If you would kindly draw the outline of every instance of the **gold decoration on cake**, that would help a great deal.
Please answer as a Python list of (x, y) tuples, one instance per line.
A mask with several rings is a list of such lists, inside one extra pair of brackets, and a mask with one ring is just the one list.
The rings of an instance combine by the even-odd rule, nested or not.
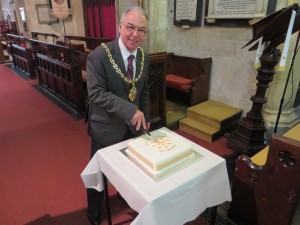
[(143, 72), (144, 66), (144, 52), (142, 48), (138, 47), (141, 51), (142, 55), (141, 65), (140, 67), (140, 71), (136, 78), (131, 80), (127, 78), (118, 66), (113, 58), (111, 53), (109, 49), (105, 43), (102, 43), (101, 45), (105, 50), (111, 63), (117, 74), (119, 74), (122, 79), (127, 83), (131, 85), (131, 88), (129, 93), (129, 97), (130, 101), (134, 101), (135, 98), (137, 93), (137, 90), (135, 86), (135, 83), (140, 79)]
[(149, 141), (150, 144), (152, 148), (157, 149), (159, 151), (169, 151), (175, 147), (175, 145), (171, 140), (170, 138), (166, 137), (160, 137)]

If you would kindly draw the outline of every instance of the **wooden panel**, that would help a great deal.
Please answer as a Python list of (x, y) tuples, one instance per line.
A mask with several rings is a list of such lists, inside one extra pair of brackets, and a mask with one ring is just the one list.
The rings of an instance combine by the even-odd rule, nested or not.
[(148, 83), (149, 81), (150, 103), (150, 107), (151, 129), (156, 129), (161, 127), (166, 126), (166, 119), (165, 102), (166, 96), (165, 79), (166, 69), (167, 71), (168, 54), (164, 53), (158, 53), (149, 55), (150, 61), (149, 76)]
[(36, 67), (40, 86), (44, 88), (58, 98), (72, 109), (80, 113), (85, 111), (85, 92), (83, 88), (83, 81), (81, 75), (81, 67), (79, 61), (79, 56), (78, 52), (74, 51), (67, 47), (38, 41), (32, 39), (32, 46), (36, 61)]
[[(112, 39), (105, 38), (89, 37), (84, 36), (80, 36), (64, 35), (65, 44), (71, 48), (73, 48), (75, 50), (73, 47), (77, 48), (76, 47), (74, 44), (83, 44), (88, 51), (92, 51), (102, 43), (106, 43), (112, 40)], [(72, 43), (74, 46), (72, 47)]]
[(202, 102), (208, 100), (210, 80), (211, 67), (212, 63), (212, 58), (195, 58), (191, 57), (181, 56), (170, 54), (168, 64), (168, 69), (167, 74), (173, 74), (182, 77), (187, 78), (192, 80), (193, 86), (191, 92), (186, 94), (190, 95), (189, 96), (189, 105), (192, 106)]
[(294, 140), (274, 133), (271, 140), (266, 165), (260, 166), (252, 162), (250, 158), (244, 155), (240, 156), (236, 161), (236, 169), (233, 182), (232, 195), (232, 200), (228, 214), (229, 218), (238, 224), (251, 225), (289, 225), (293, 217), (299, 198), (300, 182), (299, 178), (300, 170), (300, 142)]

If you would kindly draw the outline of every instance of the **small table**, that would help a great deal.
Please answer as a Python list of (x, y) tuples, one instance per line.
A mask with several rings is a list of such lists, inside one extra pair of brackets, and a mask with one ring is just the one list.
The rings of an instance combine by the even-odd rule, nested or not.
[[(124, 141), (100, 150), (95, 154), (82, 173), (81, 177), (86, 188), (94, 188), (101, 192), (104, 188), (102, 177), (102, 172), (106, 176), (127, 202), (130, 207), (139, 213), (139, 214), (132, 223), (134, 225), (139, 225), (143, 224), (152, 225), (162, 224), (167, 225), (181, 225), (196, 218), (202, 212), (208, 207), (216, 206), (226, 201), (231, 201), (231, 193), (225, 160), (202, 147), (182, 137), (184, 139), (192, 144), (194, 149), (205, 157), (175, 173), (157, 182), (147, 175), (124, 155), (120, 150), (126, 148), (127, 144), (130, 140)], [(180, 135), (168, 130), (170, 132), (181, 137)]]

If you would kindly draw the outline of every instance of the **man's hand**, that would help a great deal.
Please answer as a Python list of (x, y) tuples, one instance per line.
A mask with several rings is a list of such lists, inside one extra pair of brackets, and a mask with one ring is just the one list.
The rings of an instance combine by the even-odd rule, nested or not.
[(145, 129), (146, 130), (148, 130), (150, 127), (150, 123), (147, 123), (146, 125), (145, 116), (144, 118), (144, 113), (138, 109), (137, 109), (131, 121), (131, 124), (135, 126), (137, 131), (140, 130), (141, 127)]
[(148, 132), (150, 128), (150, 122), (149, 122), (147, 123), (146, 124), (147, 128), (146, 129)]

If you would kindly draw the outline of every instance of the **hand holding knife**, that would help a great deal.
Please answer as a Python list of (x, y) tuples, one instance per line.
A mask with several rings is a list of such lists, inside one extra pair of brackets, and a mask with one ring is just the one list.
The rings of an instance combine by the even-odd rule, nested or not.
[(149, 136), (151, 137), (151, 135), (147, 130), (143, 129), (143, 132)]

